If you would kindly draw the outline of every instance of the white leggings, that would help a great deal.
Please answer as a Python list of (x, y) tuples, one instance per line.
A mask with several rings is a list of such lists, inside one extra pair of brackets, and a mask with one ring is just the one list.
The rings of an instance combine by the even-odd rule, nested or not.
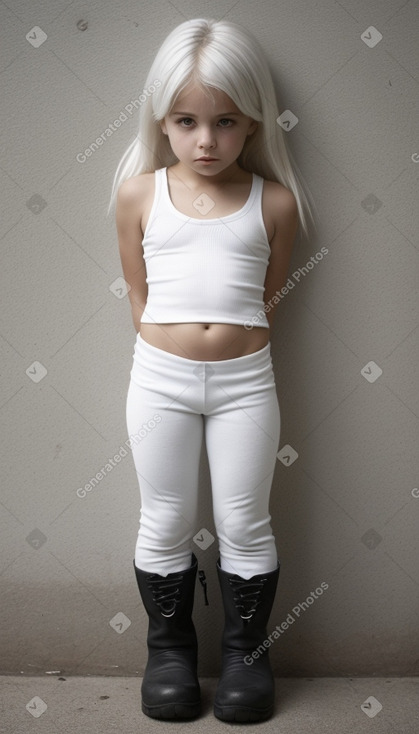
[(256, 574), (267, 573), (277, 568), (278, 559), (270, 521), (269, 498), (276, 461), (280, 431), (280, 414), (271, 359), (270, 342), (257, 352), (237, 358), (203, 362), (175, 355), (150, 345), (137, 333), (126, 405), (126, 419), (141, 496), (141, 519), (135, 550), (135, 565), (140, 569), (162, 575), (190, 568), (193, 536), (201, 529), (197, 524), (197, 495), (200, 454), (204, 435), (209, 464), (215, 525), (222, 569), (247, 579)]

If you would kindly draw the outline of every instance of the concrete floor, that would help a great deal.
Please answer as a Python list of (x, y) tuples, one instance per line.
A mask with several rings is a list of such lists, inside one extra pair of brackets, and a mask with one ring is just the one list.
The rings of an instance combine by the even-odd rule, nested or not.
[(203, 712), (200, 718), (189, 722), (163, 722), (150, 719), (142, 714), (140, 706), (141, 677), (66, 677), (55, 674), (41, 677), (0, 676), (0, 698), (1, 704), (0, 731), (5, 734), (88, 734), (112, 734), (162, 734), (171, 733), (218, 734), (229, 729), (235, 733), (285, 734), (364, 734), (419, 734), (419, 678), (281, 678), (276, 681), (277, 700), (275, 716), (270, 720), (259, 724), (227, 724), (216, 719), (212, 712), (212, 703), (217, 680), (213, 678), (201, 679)]

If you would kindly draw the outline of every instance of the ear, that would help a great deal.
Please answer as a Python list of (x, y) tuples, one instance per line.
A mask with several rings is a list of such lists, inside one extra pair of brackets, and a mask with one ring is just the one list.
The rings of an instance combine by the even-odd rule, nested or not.
[(258, 126), (258, 122), (254, 120), (253, 119), (249, 126), (247, 134), (247, 136), (251, 135), (256, 130)]
[(167, 131), (166, 126), (164, 119), (160, 121), (159, 122), (160, 126), (163, 133), (163, 134), (167, 135)]

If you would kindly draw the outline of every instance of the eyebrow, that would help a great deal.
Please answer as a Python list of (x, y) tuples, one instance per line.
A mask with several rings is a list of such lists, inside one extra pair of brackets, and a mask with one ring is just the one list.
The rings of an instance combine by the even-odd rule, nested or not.
[[(169, 114), (174, 115), (183, 115), (191, 117), (197, 116), (194, 114), (189, 112), (175, 111)], [(217, 115), (216, 116), (216, 117), (237, 116), (241, 114), (242, 113), (232, 112), (226, 112), (228, 113), (224, 113)]]

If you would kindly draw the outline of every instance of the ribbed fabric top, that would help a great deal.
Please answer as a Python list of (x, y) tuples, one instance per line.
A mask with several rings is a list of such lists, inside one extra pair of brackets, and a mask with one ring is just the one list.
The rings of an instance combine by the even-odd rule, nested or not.
[[(190, 217), (177, 210), (170, 199), (167, 178), (167, 167), (155, 170), (155, 196), (143, 240), (144, 259), (146, 264), (148, 291), (147, 302), (141, 319), (141, 323), (225, 323), (245, 325), (251, 322), (258, 326), (270, 328), (263, 307), (264, 284), (270, 253), (270, 249), (262, 214), (262, 200), (263, 178), (254, 173), (251, 191), (248, 200), (240, 210), (224, 217), (199, 219)], [(197, 200), (197, 205), (201, 201), (204, 209), (211, 201), (203, 194)]]

